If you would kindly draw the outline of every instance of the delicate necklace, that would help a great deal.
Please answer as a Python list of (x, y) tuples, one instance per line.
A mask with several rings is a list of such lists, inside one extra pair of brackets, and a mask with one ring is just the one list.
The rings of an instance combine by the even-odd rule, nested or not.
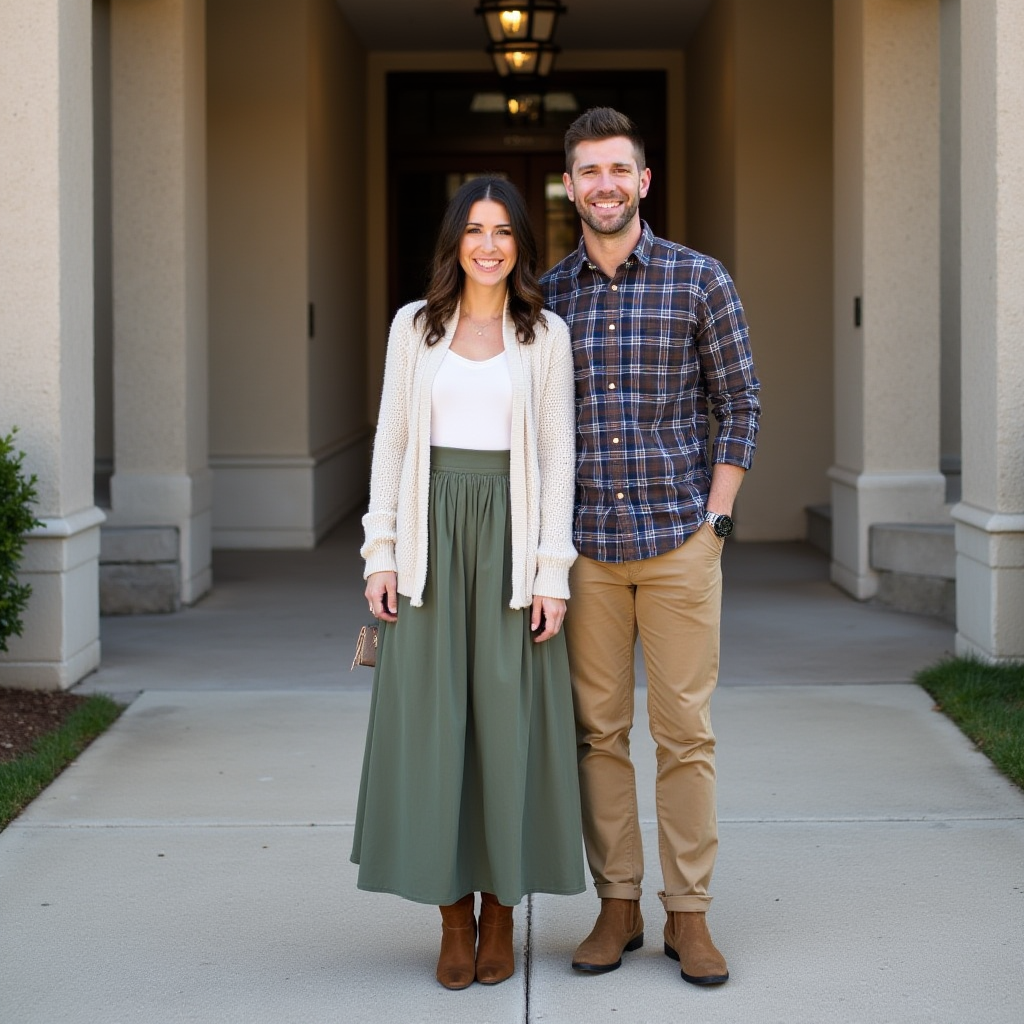
[(486, 329), (501, 318), (501, 313), (493, 316), (482, 322), (475, 320), (467, 314), (463, 314), (461, 318), (469, 322), (478, 337), (482, 337)]

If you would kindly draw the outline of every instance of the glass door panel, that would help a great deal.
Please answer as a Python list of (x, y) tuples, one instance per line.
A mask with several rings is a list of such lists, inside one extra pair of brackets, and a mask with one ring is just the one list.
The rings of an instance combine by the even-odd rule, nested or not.
[(566, 193), (561, 174), (549, 172), (545, 175), (544, 192), (545, 236), (545, 269), (555, 264), (577, 248), (580, 234), (579, 222), (574, 204), (570, 202)]

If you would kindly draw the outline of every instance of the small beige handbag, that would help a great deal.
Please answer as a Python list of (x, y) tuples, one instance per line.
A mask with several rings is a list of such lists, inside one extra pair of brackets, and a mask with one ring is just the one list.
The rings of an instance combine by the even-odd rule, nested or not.
[(378, 642), (378, 627), (376, 623), (364, 625), (360, 628), (357, 640), (355, 654), (350, 670), (354, 670), (356, 666), (375, 667)]

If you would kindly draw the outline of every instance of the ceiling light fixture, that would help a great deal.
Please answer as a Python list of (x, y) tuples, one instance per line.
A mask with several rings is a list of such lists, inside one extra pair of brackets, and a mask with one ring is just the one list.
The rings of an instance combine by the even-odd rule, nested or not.
[(510, 0), (482, 0), (475, 11), (483, 17), (490, 41), (488, 50), (498, 74), (503, 77), (543, 77), (550, 73), (558, 48), (552, 43), (558, 16), (568, 10), (559, 0), (525, 0), (521, 3), (515, 3)]

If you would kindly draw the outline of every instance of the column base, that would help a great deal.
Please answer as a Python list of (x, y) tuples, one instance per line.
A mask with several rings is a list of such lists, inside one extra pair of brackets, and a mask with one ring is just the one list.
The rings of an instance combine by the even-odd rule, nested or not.
[(179, 541), (178, 556), (182, 604), (193, 604), (212, 587), (211, 548), (212, 502), (213, 478), (209, 469), (204, 467), (189, 474), (141, 474), (116, 472), (111, 479), (111, 510), (107, 521), (111, 527), (152, 527), (171, 526), (177, 528)]
[(948, 522), (948, 512), (944, 503), (946, 485), (944, 476), (938, 472), (904, 473), (859, 473), (832, 466), (828, 474), (831, 481), (832, 537), (832, 561), (830, 575), (833, 583), (860, 601), (876, 596), (880, 578), (870, 565), (870, 526), (876, 523), (911, 523)]
[(956, 653), (993, 663), (1024, 661), (1024, 514), (999, 514), (962, 502), (952, 509), (955, 528), (957, 559), (957, 620)]
[(210, 458), (215, 480), (212, 544), (216, 549), (311, 549), (345, 516), (365, 501), (369, 478), (368, 435), (362, 433), (314, 456), (272, 456), (236, 458)]
[(44, 525), (29, 533), (19, 578), (33, 588), (23, 619), (23, 636), (10, 638), (7, 653), (0, 653), (0, 686), (37, 689), (68, 689), (98, 667), (100, 660), (98, 583), (100, 528), (105, 516), (99, 508), (91, 507), (67, 517), (42, 519)]

